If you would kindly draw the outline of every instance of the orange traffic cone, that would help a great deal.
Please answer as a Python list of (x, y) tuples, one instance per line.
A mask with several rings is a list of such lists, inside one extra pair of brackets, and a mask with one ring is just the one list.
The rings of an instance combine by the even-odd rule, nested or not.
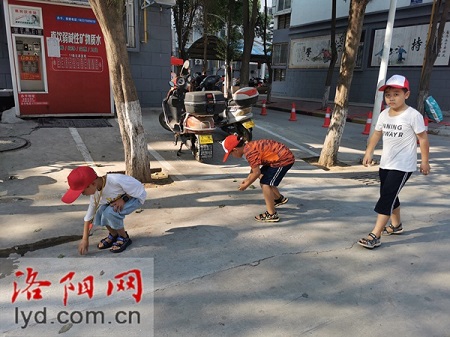
[(296, 111), (295, 104), (293, 101), (292, 106), (292, 107), (290, 116), (289, 121), (297, 121), (296, 115)]
[(262, 102), (262, 107), (260, 115), (267, 115), (266, 105), (266, 101), (265, 98)]
[(322, 127), (327, 128), (329, 127), (330, 123), (331, 111), (330, 107), (327, 107), (326, 110), (324, 124), (323, 123)]
[(364, 132), (363, 130), (362, 134), (367, 135), (371, 134), (370, 133), (370, 130), (372, 122), (372, 111), (369, 111), (368, 116), (365, 127)]

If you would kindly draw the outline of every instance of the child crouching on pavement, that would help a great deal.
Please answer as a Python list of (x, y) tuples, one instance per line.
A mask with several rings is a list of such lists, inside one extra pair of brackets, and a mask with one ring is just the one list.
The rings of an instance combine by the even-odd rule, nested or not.
[(100, 241), (96, 248), (103, 250), (109, 248), (112, 253), (119, 253), (125, 250), (132, 242), (125, 229), (124, 224), (124, 220), (125, 216), (131, 213), (144, 204), (146, 197), (146, 192), (142, 183), (130, 176), (122, 174), (109, 174), (99, 177), (91, 167), (81, 166), (73, 170), (68, 176), (69, 189), (64, 195), (61, 200), (65, 203), (69, 204), (75, 201), (81, 194), (90, 196), (90, 201), (88, 209), (84, 219), (84, 227), (82, 239), (78, 247), (79, 254), (83, 255), (88, 252), (89, 240), (89, 227), (91, 223), (98, 226), (105, 226), (109, 232), (108, 236)]
[[(410, 95), (408, 79), (400, 75), (393, 75), (379, 90), (384, 92), (384, 98), (388, 108), (382, 111), (376, 123), (375, 130), (369, 140), (363, 161), (363, 166), (371, 165), (373, 152), (378, 141), (382, 138), (383, 142), (383, 148), (380, 163), (379, 175), (380, 179), (380, 196), (374, 210), (378, 213), (374, 228), (368, 236), (359, 240), (358, 244), (366, 248), (372, 249), (381, 245), (380, 236), (384, 235), (401, 234), (403, 230), (400, 214), (400, 202), (398, 196), (401, 190), (413, 172), (417, 170), (417, 138), (420, 144), (421, 159), (420, 172), (425, 175), (430, 174), (429, 155), (429, 143), (423, 116), (415, 109), (406, 105), (405, 101)], [(387, 226), (389, 219), (391, 223)]]
[(295, 157), (287, 146), (274, 140), (264, 139), (247, 142), (242, 138), (236, 135), (231, 135), (226, 137), (222, 144), (225, 154), (223, 160), (224, 163), (230, 154), (234, 157), (239, 158), (245, 157), (251, 167), (251, 171), (247, 178), (240, 184), (239, 190), (243, 191), (255, 181), (259, 178), (267, 210), (265, 213), (255, 216), (255, 221), (266, 222), (278, 222), (280, 219), (275, 208), (288, 202), (288, 198), (283, 196), (279, 191), (277, 187), (287, 172), (293, 165), (295, 161)]

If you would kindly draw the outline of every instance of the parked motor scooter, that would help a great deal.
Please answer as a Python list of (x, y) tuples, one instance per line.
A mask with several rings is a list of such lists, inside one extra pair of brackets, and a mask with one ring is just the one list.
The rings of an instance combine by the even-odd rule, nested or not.
[[(215, 126), (230, 134), (236, 133), (249, 141), (252, 139), (252, 130), (255, 125), (253, 120), (252, 107), (257, 101), (259, 94), (258, 90), (254, 87), (249, 86), (240, 89), (233, 94), (231, 98), (225, 101), (225, 109), (219, 113), (214, 115)], [(223, 86), (223, 77), (219, 75), (210, 75), (203, 78), (199, 85), (192, 88), (196, 91), (212, 92), (216, 98), (221, 98)], [(203, 100), (203, 94), (197, 94), (200, 100)]]
[(253, 118), (252, 107), (257, 101), (259, 94), (256, 88), (252, 87), (244, 87), (233, 93), (232, 98), (226, 101), (226, 108), (219, 114), (214, 116), (215, 125), (229, 134), (233, 134), (236, 133), (248, 141), (252, 140), (252, 131), (255, 125)]
[(184, 145), (189, 148), (197, 161), (202, 162), (213, 157), (213, 140), (212, 133), (215, 129), (214, 121), (215, 105), (214, 99), (207, 103), (206, 101), (192, 109), (185, 106), (186, 99), (193, 100), (189, 97), (189, 80), (190, 76), (189, 71), (189, 61), (185, 61), (179, 75), (174, 80), (169, 82), (171, 86), (166, 97), (162, 102), (162, 111), (159, 117), (159, 121), (162, 127), (169, 131), (173, 132), (175, 136), (175, 146), (180, 140), (181, 142), (177, 155), (181, 155), (182, 146)]

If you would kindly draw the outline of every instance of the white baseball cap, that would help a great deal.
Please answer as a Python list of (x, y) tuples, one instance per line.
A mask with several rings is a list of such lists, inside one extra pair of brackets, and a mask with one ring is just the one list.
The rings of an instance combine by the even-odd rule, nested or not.
[(385, 85), (381, 86), (378, 91), (384, 91), (389, 87), (404, 89), (410, 90), (409, 87), (409, 83), (405, 76), (399, 75), (394, 75), (386, 81)]

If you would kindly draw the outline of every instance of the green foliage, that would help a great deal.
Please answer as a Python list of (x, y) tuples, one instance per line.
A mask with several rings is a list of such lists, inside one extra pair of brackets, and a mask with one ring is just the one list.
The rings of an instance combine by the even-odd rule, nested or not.
[[(264, 12), (259, 12), (256, 22), (255, 31), (255, 36), (257, 36), (261, 38), (263, 37), (264, 31), (266, 31), (267, 37), (267, 39), (271, 41), (272, 40), (273, 32), (273, 26), (271, 23), (273, 19), (273, 17), (269, 12), (267, 15), (267, 19)], [(267, 23), (267, 28), (265, 25), (266, 21)]]
[(176, 4), (173, 8), (174, 24), (175, 31), (177, 36), (179, 56), (185, 59), (185, 47), (189, 38), (190, 33), (193, 27), (194, 19), (199, 8), (200, 2), (199, 0), (176, 0)]
[(201, 0), (202, 5), (196, 17), (196, 23), (194, 24), (199, 30), (211, 35), (218, 35), (223, 43), (219, 44), (218, 51), (225, 61), (227, 57), (228, 61), (233, 60), (239, 57), (239, 43), (242, 38), (242, 22), (243, 18), (242, 11), (242, 1), (238, 0)]

